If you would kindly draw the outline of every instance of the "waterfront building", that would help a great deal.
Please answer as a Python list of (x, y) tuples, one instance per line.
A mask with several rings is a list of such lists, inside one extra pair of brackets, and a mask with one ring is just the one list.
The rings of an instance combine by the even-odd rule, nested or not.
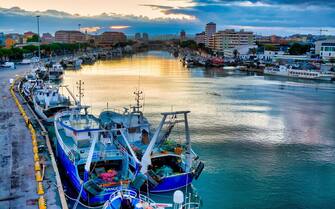
[(288, 42), (295, 42), (306, 43), (308, 38), (308, 35), (295, 34), (291, 36), (290, 36), (285, 40)]
[(203, 32), (195, 34), (195, 42), (198, 44), (205, 44), (205, 32)]
[(320, 58), (325, 59), (335, 58), (335, 39), (329, 39), (327, 40), (316, 41), (315, 44), (315, 54), (319, 55)]
[(283, 51), (278, 51), (264, 50), (264, 52), (257, 55), (257, 58), (261, 60), (268, 61), (272, 61), (274, 57), (278, 56), (282, 56), (286, 53)]
[(26, 42), (34, 36), (34, 35), (38, 35), (37, 34), (30, 31), (26, 32), (23, 34), (23, 41), (21, 42), (26, 43), (28, 43)]
[(268, 44), (272, 44), (271, 40), (271, 36), (265, 36), (257, 35), (255, 36), (256, 42), (259, 46), (260, 45)]
[(143, 33), (142, 36), (143, 42), (145, 42), (145, 43), (149, 41), (149, 37), (148, 33)]
[(211, 22), (207, 24), (206, 23), (205, 32), (205, 46), (209, 47), (207, 46), (209, 46), (209, 41), (212, 36), (216, 33), (216, 24), (212, 22)]
[(183, 29), (180, 33), (180, 40), (181, 42), (186, 40), (186, 33)]
[(5, 46), (6, 48), (10, 48), (14, 46), (16, 43), (16, 41), (14, 39), (10, 38), (6, 38), (5, 42)]
[(243, 30), (237, 31), (233, 29), (226, 29), (228, 30), (219, 31), (215, 33), (209, 41), (208, 44), (209, 48), (210, 48), (214, 51), (219, 52), (223, 52), (228, 50), (231, 51), (231, 49), (237, 49), (237, 50), (242, 47), (245, 48), (255, 48), (255, 38), (253, 32), (248, 32)]
[(99, 46), (110, 47), (118, 43), (122, 42), (126, 42), (127, 37), (126, 36), (124, 33), (120, 32), (105, 32), (101, 34), (98, 39), (98, 44)]
[(6, 40), (5, 35), (3, 32), (0, 32), (0, 47), (5, 46), (5, 38)]
[(43, 33), (42, 37), (41, 38), (41, 42), (44, 43), (52, 43), (54, 41), (54, 37), (49, 33)]
[(216, 38), (213, 34), (208, 40), (207, 43), (207, 47), (215, 51), (214, 49), (215, 49)]
[(65, 31), (67, 30), (59, 30), (61, 31), (56, 31), (55, 36), (55, 42), (64, 43), (80, 43), (85, 42), (85, 34), (79, 31), (71, 30)]
[(136, 33), (135, 35), (135, 39), (136, 41), (140, 41), (141, 39), (141, 33)]
[(254, 54), (250, 53), (251, 51), (251, 49), (257, 49), (257, 45), (242, 45), (232, 48), (226, 48), (222, 50), (224, 51), (220, 51), (218, 52), (223, 52), (225, 58), (239, 58), (243, 60), (245, 60), (249, 59), (253, 56), (254, 57), (256, 57), (256, 53)]
[(22, 43), (23, 41), (23, 36), (17, 33), (8, 33), (10, 34), (6, 34), (5, 38), (10, 38), (14, 40), (15, 40), (16, 43)]

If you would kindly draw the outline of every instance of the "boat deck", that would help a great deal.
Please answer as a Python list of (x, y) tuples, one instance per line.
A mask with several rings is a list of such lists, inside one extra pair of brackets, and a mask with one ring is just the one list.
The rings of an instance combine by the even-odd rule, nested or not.
[[(105, 160), (112, 159), (121, 159), (123, 154), (119, 151), (110, 138), (102, 138), (96, 142), (92, 161), (97, 161), (101, 159), (103, 156)], [(77, 164), (81, 164), (86, 162), (93, 139), (90, 139), (86, 146), (82, 147), (78, 147), (75, 140), (71, 137), (66, 135), (65, 130), (63, 129), (59, 129), (58, 131), (62, 140), (63, 144), (65, 145), (68, 152), (66, 153), (68, 153), (72, 150), (77, 154), (79, 154), (79, 159), (80, 159), (77, 163)], [(87, 127), (87, 123), (83, 123), (85, 122), (79, 120), (79, 121), (75, 123), (71, 122), (71, 125), (74, 130), (83, 130)], [(98, 124), (97, 121), (93, 122), (93, 127), (90, 127), (91, 129), (94, 128), (94, 130), (99, 130), (98, 128)], [(68, 124), (69, 126), (70, 122), (69, 121), (65, 121), (64, 124)]]

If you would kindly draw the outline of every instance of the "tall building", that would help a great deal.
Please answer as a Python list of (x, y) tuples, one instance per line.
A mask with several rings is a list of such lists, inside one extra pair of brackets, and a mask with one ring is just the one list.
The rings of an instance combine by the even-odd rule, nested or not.
[(127, 39), (125, 34), (121, 32), (103, 32), (99, 37), (98, 43), (100, 46), (104, 46), (109, 47), (121, 42), (126, 42), (126, 38)]
[(140, 41), (141, 39), (141, 33), (136, 33), (135, 35), (135, 39), (136, 41)]
[(203, 32), (195, 34), (195, 42), (198, 44), (205, 44), (205, 32)]
[(83, 32), (72, 30), (74, 31), (70, 31), (60, 30), (61, 31), (56, 31), (55, 36), (55, 42), (64, 43), (80, 43), (85, 42), (85, 34), (81, 33)]
[(44, 43), (52, 43), (54, 41), (54, 37), (49, 33), (43, 33), (42, 37), (41, 38), (41, 42)]
[(180, 40), (181, 42), (186, 40), (186, 33), (183, 29), (180, 33)]
[(0, 32), (0, 47), (5, 46), (5, 36), (3, 32)]
[(226, 49), (230, 49), (239, 47), (244, 46), (254, 46), (255, 44), (255, 38), (253, 32), (249, 32), (242, 30), (238, 31), (232, 30), (234, 29), (231, 29), (227, 30), (219, 31), (213, 35), (213, 37), (210, 42), (209, 47), (213, 49), (215, 51), (222, 52)]
[(148, 33), (143, 33), (142, 36), (142, 38), (144, 42), (148, 42), (149, 41), (149, 37)]
[(212, 22), (211, 22), (207, 24), (206, 23), (205, 32), (205, 44), (208, 48), (209, 44), (209, 40), (216, 32), (216, 24)]

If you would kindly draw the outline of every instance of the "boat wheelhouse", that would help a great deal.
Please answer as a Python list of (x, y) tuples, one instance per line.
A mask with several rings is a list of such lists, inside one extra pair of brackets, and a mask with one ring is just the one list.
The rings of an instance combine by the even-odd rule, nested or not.
[(101, 129), (99, 119), (88, 113), (87, 108), (79, 105), (69, 110), (57, 113), (54, 122), (55, 131), (57, 139), (56, 153), (62, 166), (66, 172), (71, 183), (82, 199), (90, 205), (100, 205), (107, 201), (112, 193), (115, 192), (120, 185), (127, 186), (135, 177), (139, 169), (139, 165), (135, 161), (118, 142), (117, 138), (123, 136), (116, 136), (115, 132), (120, 130), (107, 130)]
[(61, 94), (60, 91), (59, 86), (45, 85), (44, 88), (34, 91), (33, 95), (33, 99), (34, 109), (38, 116), (48, 123), (53, 122), (55, 114), (58, 112), (69, 108), (71, 104), (70, 99)]
[(31, 101), (31, 97), (33, 93), (33, 91), (43, 88), (44, 83), (43, 80), (41, 80), (37, 78), (35, 73), (33, 72), (29, 72), (25, 77), (25, 78), (22, 83), (19, 84), (22, 85), (22, 92), (26, 98), (30, 101)]
[(43, 79), (47, 78), (48, 74), (47, 76), (47, 70), (43, 64), (39, 62), (37, 63), (33, 63), (33, 71), (39, 79)]
[(62, 66), (62, 65), (59, 64), (59, 63), (55, 63), (57, 64), (53, 64), (48, 70), (49, 71), (49, 75), (48, 75), (50, 80), (52, 80), (57, 81), (62, 79), (63, 78), (64, 70)]

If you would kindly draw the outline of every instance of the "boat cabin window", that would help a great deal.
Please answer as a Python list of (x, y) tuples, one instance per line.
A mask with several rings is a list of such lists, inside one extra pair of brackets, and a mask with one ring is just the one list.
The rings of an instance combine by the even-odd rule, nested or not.
[(134, 133), (138, 132), (138, 128), (134, 127), (130, 127), (132, 128), (128, 128), (128, 132), (130, 133)]

